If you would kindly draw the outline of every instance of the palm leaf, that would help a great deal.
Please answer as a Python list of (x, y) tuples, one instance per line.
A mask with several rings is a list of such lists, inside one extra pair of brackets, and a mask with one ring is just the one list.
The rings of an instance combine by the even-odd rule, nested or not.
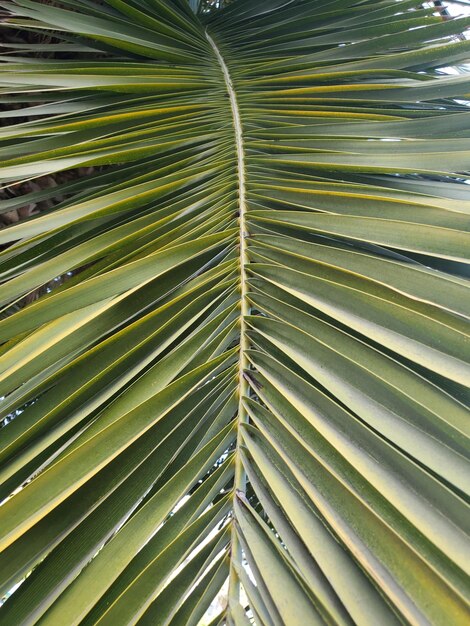
[[(228, 602), (212, 614), (213, 624), (313, 625), (468, 624), (469, 367), (469, 252), (470, 75), (448, 75), (441, 69), (468, 60), (470, 42), (454, 38), (470, 24), (470, 18), (444, 20), (414, 0), (272, 0), (217, 3), (180, 0), (65, 0), (45, 3), (17, 0), (1, 3), (9, 27), (51, 35), (51, 43), (6, 45), (0, 68), (0, 97), (14, 123), (0, 128), (1, 176), (7, 196), (0, 202), (1, 214), (44, 202), (49, 208), (0, 231), (1, 370), (0, 541), (1, 624), (198, 625), (228, 579)], [(33, 181), (54, 174), (59, 182), (55, 187), (36, 187)], [(87, 177), (64, 178), (61, 172), (91, 167)], [(28, 183), (29, 192), (17, 194), (18, 185)]]

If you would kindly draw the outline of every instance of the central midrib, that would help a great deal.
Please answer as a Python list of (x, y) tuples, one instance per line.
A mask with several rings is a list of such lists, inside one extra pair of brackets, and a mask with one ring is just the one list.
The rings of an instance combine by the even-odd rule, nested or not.
[[(248, 367), (247, 351), (248, 343), (246, 331), (246, 318), (249, 313), (249, 305), (247, 295), (247, 268), (248, 258), (247, 254), (246, 199), (246, 181), (243, 131), (237, 97), (228, 67), (218, 47), (206, 30), (206, 38), (213, 49), (222, 71), (230, 101), (235, 138), (237, 161), (238, 199), (239, 225), (239, 244), (241, 299), (240, 314), (240, 347), (238, 371), (238, 389), (239, 393), (237, 451), (240, 449), (242, 435), (240, 426), (249, 420), (243, 404), (243, 397), (248, 395), (249, 385), (243, 374)], [(234, 485), (234, 497), (237, 491), (245, 492), (246, 476), (240, 456), (236, 454)], [(231, 558), (241, 566), (242, 560), (241, 547), (235, 529), (232, 529)], [(239, 587), (238, 578), (232, 566), (230, 575), (229, 590), (229, 599), (238, 602), (239, 598)]]

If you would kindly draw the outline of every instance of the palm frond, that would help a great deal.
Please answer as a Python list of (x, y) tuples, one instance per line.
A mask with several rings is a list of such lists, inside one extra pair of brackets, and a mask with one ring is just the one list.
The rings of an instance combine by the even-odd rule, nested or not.
[[(0, 612), (1, 625), (198, 625), (228, 578), (228, 600), (212, 624), (464, 625), (468, 622), (469, 346), (470, 74), (447, 75), (442, 68), (468, 61), (470, 41), (455, 38), (470, 25), (470, 17), (446, 21), (416, 0), (236, 0), (225, 4), (164, 0), (64, 0), (46, 3), (18, 0), (2, 3), (8, 27), (50, 35), (49, 43), (7, 45), (0, 59), (0, 102), (10, 108), (0, 134), (0, 177), (11, 196), (0, 200), (2, 215), (42, 201), (49, 208), (0, 231), (1, 446), (0, 457), (0, 586), (6, 601)], [(91, 167), (89, 176), (60, 180), (60, 172)], [(57, 186), (33, 186), (34, 180), (58, 175)], [(22, 196), (15, 191), (27, 183), (31, 190)]]

